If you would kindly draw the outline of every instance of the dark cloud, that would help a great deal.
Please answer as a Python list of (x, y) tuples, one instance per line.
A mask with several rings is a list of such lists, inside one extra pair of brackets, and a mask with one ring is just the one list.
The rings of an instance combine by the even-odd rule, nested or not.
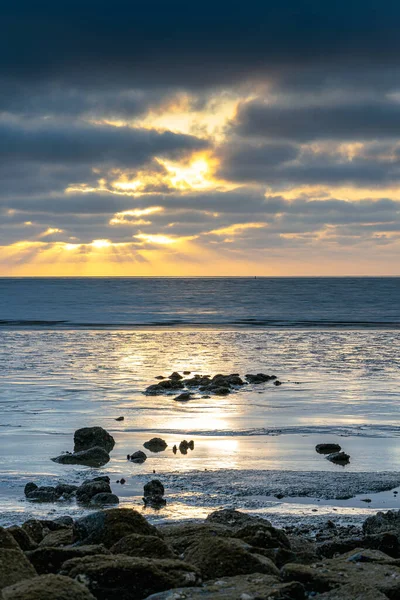
[(334, 3), (326, 3), (319, 0), (284, 0), (278, 3), (264, 2), (234, 3), (223, 0), (217, 3), (206, 0), (198, 5), (181, 0), (134, 3), (118, 0), (112, 3), (99, 0), (95, 3), (82, 1), (65, 3), (21, 1), (17, 3), (7, 0), (1, 4), (0, 71), (12, 80), (70, 81), (85, 84), (95, 81), (100, 85), (106, 80), (118, 83), (200, 85), (225, 83), (288, 68), (353, 62), (360, 65), (380, 64), (384, 61), (397, 65), (400, 53), (400, 42), (398, 34), (399, 4), (391, 0), (385, 0), (377, 6), (375, 0), (338, 0)]
[(388, 138), (395, 139), (400, 137), (400, 102), (391, 101), (382, 99), (381, 101), (326, 105), (284, 106), (256, 101), (243, 104), (237, 116), (236, 132), (243, 136), (290, 140), (301, 142), (327, 139), (352, 141)]

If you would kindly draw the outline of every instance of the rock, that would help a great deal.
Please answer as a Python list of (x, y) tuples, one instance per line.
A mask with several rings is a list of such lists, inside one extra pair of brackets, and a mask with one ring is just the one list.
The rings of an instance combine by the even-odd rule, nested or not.
[(58, 484), (55, 489), (57, 494), (61, 497), (66, 498), (64, 499), (69, 499), (74, 496), (76, 491), (78, 488), (78, 486), (66, 484)]
[(224, 509), (222, 510), (214, 511), (207, 516), (206, 521), (214, 524), (217, 523), (233, 529), (240, 529), (251, 524), (257, 524), (266, 525), (272, 528), (272, 524), (266, 519), (249, 515), (233, 509)]
[(166, 500), (163, 498), (164, 494), (164, 487), (162, 483), (158, 480), (153, 480), (144, 485), (144, 495), (143, 499), (145, 506), (150, 506), (154, 508), (160, 508), (166, 505)]
[(285, 532), (273, 527), (267, 523), (250, 523), (239, 529), (235, 529), (234, 536), (255, 547), (262, 548), (283, 548), (290, 549), (290, 542)]
[(121, 540), (111, 547), (111, 552), (115, 554), (124, 554), (132, 557), (165, 559), (168, 558), (177, 558), (173, 550), (161, 537), (136, 534), (132, 534), (121, 539)]
[[(10, 533), (16, 541), (19, 548), (24, 551), (32, 550), (36, 548), (37, 544), (22, 527), (12, 526), (7, 529), (8, 533)], [(1, 537), (0, 540), (0, 547), (6, 547), (1, 542)]]
[(101, 493), (111, 494), (112, 492), (109, 482), (102, 480), (92, 480), (83, 483), (76, 491), (77, 502), (84, 504), (88, 504), (92, 498)]
[(186, 523), (184, 524), (162, 526), (160, 530), (162, 534), (168, 543), (178, 555), (182, 555), (186, 550), (190, 546), (202, 539), (206, 539), (218, 537), (232, 537), (232, 532), (229, 528), (222, 525), (209, 523)]
[(212, 393), (216, 395), (224, 396), (230, 394), (231, 391), (229, 387), (223, 386), (220, 386), (216, 387), (211, 387), (209, 388)]
[(175, 455), (176, 455), (177, 451), (177, 447), (178, 446), (174, 445), (172, 450)]
[(250, 383), (255, 384), (259, 384), (270, 381), (270, 380), (274, 378), (270, 376), (262, 373), (257, 373), (259, 374), (246, 374), (245, 379)]
[(201, 587), (177, 588), (149, 596), (146, 600), (229, 600), (304, 600), (304, 589), (302, 585), (296, 582), (286, 583), (282, 584), (276, 577), (258, 573), (256, 574), (234, 576), (207, 582)]
[(79, 581), (84, 581), (88, 588), (98, 600), (142, 600), (153, 593), (176, 587), (192, 586), (200, 583), (200, 576), (197, 569), (181, 561), (175, 560), (168, 560), (135, 558), (123, 555), (103, 555), (101, 556), (89, 556), (82, 558), (76, 558), (68, 561), (63, 565), (61, 573)]
[(336, 453), (341, 451), (341, 447), (339, 444), (333, 443), (322, 443), (317, 445), (316, 445), (315, 449), (317, 453), (324, 454), (329, 454)]
[(115, 419), (115, 420), (119, 422), (124, 421), (124, 416), (121, 416)]
[(2, 600), (95, 600), (95, 598), (84, 585), (64, 576), (56, 575), (43, 575), (32, 580), (21, 582), (2, 590)]
[(55, 487), (48, 486), (35, 487), (37, 488), (31, 491), (26, 494), (27, 499), (37, 502), (53, 502), (59, 500), (60, 496), (57, 492)]
[(75, 522), (75, 529), (78, 540), (84, 545), (93, 544), (103, 544), (108, 548), (114, 545), (122, 538), (134, 533), (137, 534), (159, 536), (157, 529), (148, 523), (146, 519), (135, 510), (127, 508), (116, 508), (93, 513), (80, 519)]
[(143, 452), (142, 451), (138, 451), (129, 456), (131, 457), (128, 459), (132, 462), (139, 464), (140, 464), (144, 463), (147, 459), (147, 455)]
[(43, 539), (44, 535), (48, 533), (49, 530), (44, 531), (45, 527), (41, 521), (32, 519), (24, 523), (22, 527), (35, 542), (38, 543)]
[(363, 532), (367, 534), (374, 534), (391, 531), (396, 531), (400, 536), (400, 511), (395, 511), (391, 510), (385, 513), (380, 511), (377, 514), (367, 518), (363, 524)]
[(344, 452), (334, 452), (336, 453), (329, 454), (326, 458), (330, 461), (337, 464), (341, 464), (344, 465), (349, 463), (350, 461), (350, 456)]
[(74, 532), (72, 528), (68, 528), (49, 532), (42, 540), (39, 544), (39, 547), (47, 547), (45, 546), (54, 547), (62, 547), (73, 543), (74, 539)]
[(253, 573), (263, 573), (276, 576), (279, 576), (279, 571), (270, 559), (260, 555), (251, 553), (251, 547), (240, 540), (230, 538), (208, 537), (203, 537), (189, 546), (183, 555), (184, 560), (197, 567), (200, 571), (204, 579)]
[(57, 573), (65, 562), (73, 558), (77, 558), (91, 555), (110, 554), (109, 550), (102, 545), (87, 545), (89, 546), (67, 547), (40, 547), (33, 551), (27, 552), (27, 557), (39, 574)]
[(165, 376), (159, 375), (160, 376), (155, 376), (155, 379), (161, 380), (165, 379)]
[(174, 398), (175, 401), (183, 402), (188, 401), (192, 399), (192, 396), (191, 392), (183, 392)]
[[(67, 515), (56, 518), (54, 521), (55, 524), (64, 526), (68, 527), (72, 527), (74, 525), (74, 521), (73, 518)], [(72, 486), (75, 487), (77, 486)]]
[(387, 596), (379, 592), (376, 588), (362, 584), (354, 584), (350, 583), (328, 592), (318, 595), (318, 600), (387, 600)]
[(108, 453), (110, 453), (114, 447), (115, 443), (114, 439), (106, 430), (101, 427), (88, 427), (86, 428), (82, 428), (76, 431), (74, 435), (74, 451), (75, 453), (91, 449), (89, 448), (99, 447), (104, 449)]
[(26, 496), (31, 493), (38, 489), (38, 486), (33, 482), (29, 482), (25, 485), (24, 490), (25, 497)]
[(102, 466), (109, 462), (110, 457), (106, 450), (100, 447), (91, 447), (90, 449), (72, 453), (61, 454), (57, 457), (51, 459), (52, 461), (60, 464), (81, 465), (96, 467)]
[(169, 377), (169, 379), (176, 380), (180, 380), (184, 378), (177, 372), (173, 372)]
[(24, 579), (30, 579), (36, 576), (37, 574), (34, 568), (24, 554), (20, 549), (0, 548), (0, 590), (5, 587), (12, 585)]
[(0, 548), (7, 549), (21, 550), (20, 549), (20, 547), (14, 536), (10, 533), (9, 529), (6, 529), (0, 526)]
[(168, 379), (159, 382), (158, 384), (154, 384), (147, 387), (144, 393), (146, 395), (161, 395), (168, 391), (173, 390), (184, 389), (184, 383), (177, 379)]
[(306, 588), (308, 593), (326, 592), (350, 583), (356, 586), (371, 586), (390, 598), (400, 597), (400, 568), (390, 563), (393, 559), (381, 553), (377, 556), (365, 554), (373, 551), (364, 551), (360, 548), (334, 559), (329, 559), (322, 562), (307, 566), (299, 564), (287, 564), (282, 568), (281, 573), (284, 579), (290, 581), (300, 581)]
[(183, 375), (190, 375), (191, 373), (191, 371), (186, 371), (188, 370), (184, 371), (183, 370)]
[(281, 386), (282, 384), (282, 382), (280, 380), (276, 379), (273, 384), (275, 386)]
[(97, 494), (91, 498), (90, 503), (91, 506), (101, 506), (114, 505), (119, 504), (119, 497), (112, 493), (99, 493)]
[(194, 448), (194, 441), (192, 440), (188, 442), (187, 440), (183, 440), (179, 445), (179, 449), (180, 453), (185, 455), (188, 453), (188, 449), (193, 450)]
[(163, 439), (155, 437), (148, 441), (143, 444), (144, 447), (152, 452), (159, 452), (163, 451), (167, 448), (168, 444)]

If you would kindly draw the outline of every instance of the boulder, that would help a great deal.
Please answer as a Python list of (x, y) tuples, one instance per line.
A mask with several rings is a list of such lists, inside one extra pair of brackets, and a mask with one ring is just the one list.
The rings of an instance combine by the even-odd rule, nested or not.
[(249, 515), (233, 509), (222, 509), (211, 513), (207, 516), (206, 521), (214, 524), (217, 523), (233, 529), (240, 529), (250, 524), (260, 524), (272, 527), (272, 524), (266, 519)]
[(0, 548), (5, 549), (9, 549), (20, 550), (20, 546), (19, 545), (15, 538), (10, 531), (10, 528), (6, 529), (0, 526)]
[[(23, 528), (16, 526), (12, 526), (7, 529), (8, 533), (10, 533), (14, 538), (18, 545), (21, 550), (26, 551), (35, 549), (37, 546), (37, 544)], [(0, 540), (0, 547), (5, 547), (1, 542)]]
[(0, 590), (5, 587), (12, 585), (24, 579), (30, 579), (36, 576), (37, 574), (34, 568), (24, 554), (20, 549), (0, 548)]
[(160, 528), (160, 531), (168, 543), (178, 555), (183, 554), (188, 547), (204, 538), (227, 537), (231, 537), (232, 533), (230, 529), (222, 525), (209, 523), (186, 523), (184, 524), (165, 525)]
[(207, 582), (202, 587), (195, 587), (174, 589), (159, 593), (149, 596), (146, 600), (219, 600), (304, 600), (304, 589), (302, 585), (296, 582), (286, 583), (282, 583), (275, 577), (268, 575), (256, 573), (256, 574), (234, 576)]
[(260, 548), (281, 548), (290, 549), (290, 543), (286, 534), (283, 530), (277, 529), (266, 523), (250, 523), (240, 528), (235, 530), (233, 537), (238, 538), (251, 545), (252, 546)]
[(161, 395), (168, 391), (183, 389), (184, 387), (184, 383), (177, 379), (168, 379), (160, 381), (158, 384), (153, 384), (146, 388), (144, 395)]
[(162, 560), (138, 558), (122, 555), (89, 556), (82, 558), (76, 558), (68, 561), (63, 565), (61, 573), (79, 581), (84, 581), (91, 592), (99, 600), (141, 600), (153, 593), (176, 587), (192, 586), (200, 583), (200, 576), (197, 569), (181, 561), (175, 560)]
[(362, 537), (358, 536), (347, 538), (336, 537), (318, 544), (317, 551), (319, 555), (327, 558), (331, 558), (337, 555), (343, 554), (357, 548), (366, 548), (379, 550), (394, 558), (400, 557), (400, 547), (399, 540), (395, 533), (387, 532), (382, 533), (373, 534)]
[(35, 550), (26, 553), (27, 557), (39, 574), (57, 573), (65, 562), (73, 558), (78, 558), (91, 555), (109, 554), (109, 551), (102, 545), (87, 545), (89, 546), (67, 547), (40, 547)]
[(108, 463), (110, 459), (110, 456), (104, 448), (98, 446), (78, 452), (62, 454), (57, 457), (51, 458), (52, 461), (60, 464), (79, 465), (98, 467), (102, 466)]
[(333, 559), (329, 559), (312, 565), (286, 564), (282, 569), (281, 574), (286, 581), (299, 581), (304, 585), (308, 593), (320, 593), (329, 591), (347, 584), (358, 586), (366, 585), (375, 588), (390, 599), (400, 597), (400, 568), (392, 564), (395, 560), (382, 553), (372, 555), (362, 549), (356, 550)]
[(54, 531), (50, 531), (42, 540), (39, 544), (39, 547), (47, 547), (45, 546), (54, 547), (62, 547), (73, 543), (74, 539), (74, 532), (72, 528), (67, 528)]
[(182, 392), (182, 393), (175, 397), (174, 400), (180, 402), (184, 402), (188, 401), (192, 399), (192, 393), (190, 392)]
[(173, 372), (169, 377), (169, 379), (174, 380), (180, 380), (184, 378), (177, 372)]
[(38, 486), (33, 482), (29, 482), (25, 485), (24, 490), (25, 497), (26, 496), (32, 492), (33, 492), (38, 489)]
[(144, 494), (143, 501), (146, 506), (150, 506), (154, 508), (160, 508), (166, 505), (166, 500), (163, 498), (164, 494), (164, 487), (162, 483), (158, 480), (153, 480), (145, 484), (144, 489)]
[(129, 456), (129, 460), (137, 464), (141, 464), (145, 462), (147, 460), (147, 456), (144, 452), (140, 451), (138, 451)]
[(193, 451), (194, 447), (194, 441), (192, 440), (188, 442), (187, 440), (182, 440), (179, 445), (179, 449), (180, 453), (185, 455), (187, 454), (189, 449)]
[(44, 537), (51, 531), (55, 531), (68, 528), (70, 525), (66, 525), (58, 521), (57, 519), (53, 521), (49, 520), (44, 520), (30, 519), (23, 524), (22, 527), (30, 536), (36, 543), (40, 543)]
[(144, 447), (152, 452), (159, 452), (163, 451), (167, 448), (168, 444), (163, 439), (155, 437), (148, 441), (143, 444)]
[(60, 498), (61, 494), (58, 493), (55, 487), (49, 486), (39, 486), (41, 487), (36, 486), (35, 489), (30, 488), (32, 491), (25, 491), (26, 498), (32, 501), (39, 502), (55, 502)]
[(156, 558), (161, 559), (172, 558), (170, 559), (177, 558), (172, 548), (161, 538), (157, 536), (151, 536), (136, 534), (132, 534), (123, 538), (111, 547), (111, 552), (115, 554), (124, 554), (132, 557), (147, 558)]
[(268, 558), (251, 552), (252, 548), (240, 540), (231, 538), (208, 537), (204, 537), (195, 542), (188, 547), (183, 554), (183, 559), (198, 568), (205, 580), (220, 577), (254, 573), (263, 573), (276, 576), (279, 576), (279, 571), (272, 561)]
[(89, 448), (98, 447), (103, 448), (108, 453), (110, 453), (114, 447), (115, 443), (114, 439), (106, 430), (101, 427), (87, 427), (76, 430), (74, 436), (74, 451), (75, 453), (91, 449)]
[(276, 380), (276, 377), (261, 373), (257, 373), (259, 374), (246, 374), (245, 378), (249, 383), (254, 384), (259, 384), (270, 381), (270, 380), (275, 378)]
[(329, 454), (336, 453), (341, 451), (341, 447), (339, 444), (333, 443), (320, 443), (322, 444), (317, 444), (315, 448), (316, 452), (320, 454)]
[(328, 592), (318, 595), (318, 600), (387, 600), (387, 596), (378, 591), (375, 587), (367, 586), (363, 584), (354, 584), (350, 583)]
[(95, 495), (102, 493), (106, 493), (111, 494), (112, 492), (109, 482), (100, 479), (98, 480), (93, 480), (84, 482), (76, 491), (76, 497), (78, 502), (84, 504), (88, 504)]
[(84, 585), (67, 577), (56, 575), (43, 575), (32, 580), (23, 581), (2, 590), (2, 600), (95, 600), (95, 598)]
[(331, 462), (338, 464), (344, 465), (349, 463), (350, 461), (350, 456), (344, 452), (335, 452), (326, 456), (327, 459)]
[(159, 536), (157, 529), (153, 526), (149, 524), (145, 518), (135, 510), (127, 508), (117, 508), (96, 512), (75, 521), (75, 530), (77, 538), (83, 545), (94, 544), (104, 544), (108, 549), (124, 537), (133, 533), (137, 534)]
[(91, 506), (107, 506), (119, 504), (119, 497), (112, 493), (99, 493), (97, 494), (91, 498), (90, 503)]
[(73, 497), (75, 493), (78, 488), (78, 486), (66, 484), (61, 483), (63, 484), (58, 484), (55, 489), (57, 494), (65, 499), (69, 499)]

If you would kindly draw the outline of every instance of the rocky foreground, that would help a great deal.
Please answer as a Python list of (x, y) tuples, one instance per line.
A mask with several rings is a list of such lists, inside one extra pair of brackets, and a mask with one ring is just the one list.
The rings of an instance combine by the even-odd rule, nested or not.
[(2, 600), (177, 600), (185, 599), (258, 600), (296, 600), (314, 598), (325, 600), (379, 600), (400, 598), (400, 512), (379, 513), (366, 520), (361, 531), (340, 527), (329, 521), (324, 529), (312, 536), (300, 531), (275, 529), (268, 520), (232, 510), (212, 512), (204, 522), (153, 527), (138, 511), (126, 508), (115, 508), (93, 513), (75, 521), (69, 516), (53, 520), (29, 520), (19, 527), (0, 528), (0, 587)]

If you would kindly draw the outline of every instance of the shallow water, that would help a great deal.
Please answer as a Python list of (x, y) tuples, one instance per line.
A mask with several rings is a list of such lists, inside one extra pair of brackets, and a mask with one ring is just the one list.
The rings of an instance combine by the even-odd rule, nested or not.
[[(29, 515), (54, 510), (64, 512), (83, 511), (73, 506), (34, 506), (23, 501), (23, 486), (30, 478), (45, 485), (61, 479), (80, 482), (94, 470), (57, 465), (48, 459), (65, 450), (72, 450), (73, 431), (82, 426), (101, 425), (113, 434), (117, 442), (110, 463), (101, 470), (112, 477), (114, 491), (129, 505), (139, 505), (143, 479), (154, 474), (169, 483), (170, 507), (163, 513), (166, 518), (203, 515), (208, 510), (231, 501), (206, 485), (193, 496), (195, 477), (187, 476), (185, 494), (175, 490), (169, 473), (211, 470), (220, 470), (221, 477), (226, 470), (327, 471), (321, 482), (339, 472), (400, 471), (400, 406), (399, 402), (400, 356), (400, 332), (392, 329), (306, 329), (228, 328), (210, 329), (186, 328), (182, 329), (59, 329), (3, 328), (0, 332), (0, 445), (0, 502), (3, 522), (19, 522)], [(174, 402), (173, 396), (147, 397), (142, 392), (160, 374), (166, 375), (176, 370), (188, 370), (205, 374), (262, 372), (275, 373), (284, 384), (280, 387), (270, 385), (248, 386), (227, 397), (198, 398), (184, 404)], [(125, 455), (141, 448), (144, 441), (159, 434), (170, 444), (165, 453), (150, 455), (143, 467), (127, 463)], [(350, 465), (344, 469), (327, 461), (313, 450), (316, 443), (329, 440), (338, 442), (353, 456)], [(266, 498), (248, 510), (265, 511), (269, 507), (276, 514), (292, 516), (314, 510), (287, 499), (278, 502)], [(337, 505), (344, 514), (359, 515), (380, 507), (400, 507), (394, 495), (375, 499), (373, 506), (361, 507), (359, 498), (353, 505)], [(187, 455), (172, 455), (171, 446), (186, 437), (195, 439), (195, 449)], [(122, 475), (129, 481), (125, 487), (115, 483)], [(122, 423), (113, 420), (121, 414), (126, 418)], [(321, 500), (329, 513), (333, 506)]]

